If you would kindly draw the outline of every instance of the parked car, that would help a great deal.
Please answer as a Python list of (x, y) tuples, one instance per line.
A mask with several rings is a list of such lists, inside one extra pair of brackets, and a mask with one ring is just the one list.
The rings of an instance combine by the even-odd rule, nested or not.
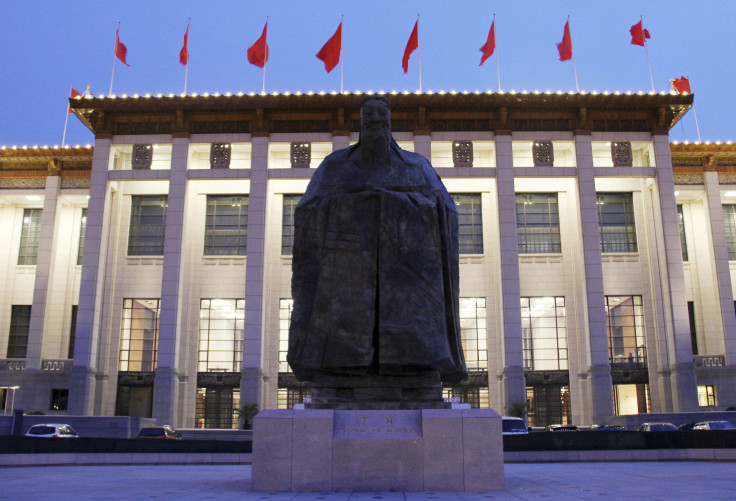
[(508, 417), (504, 416), (502, 419), (502, 435), (511, 435), (528, 434), (528, 429), (525, 422), (522, 418), (514, 417)]
[(691, 422), (684, 423), (678, 426), (678, 430), (683, 431), (692, 430), (695, 425), (699, 423), (699, 421), (689, 421)]
[(141, 429), (136, 437), (139, 439), (160, 439), (164, 440), (168, 439), (173, 440), (182, 440), (181, 434), (176, 431), (173, 427), (166, 425), (165, 426), (155, 427), (146, 427)]
[(653, 431), (678, 431), (678, 428), (674, 424), (666, 422), (649, 422), (641, 424), (638, 431), (648, 432)]
[(699, 422), (694, 425), (692, 429), (695, 430), (732, 430), (736, 429), (736, 427), (731, 423), (727, 421), (706, 421), (702, 422)]
[(594, 424), (589, 427), (589, 431), (626, 431), (626, 427), (619, 425), (606, 424), (602, 425)]
[(545, 427), (544, 431), (549, 432), (576, 432), (581, 430), (575, 425), (564, 425), (556, 424), (554, 425), (549, 425)]
[(48, 424), (38, 424), (31, 426), (25, 435), (26, 437), (47, 438), (77, 438), (78, 434), (70, 425), (66, 424), (46, 423)]

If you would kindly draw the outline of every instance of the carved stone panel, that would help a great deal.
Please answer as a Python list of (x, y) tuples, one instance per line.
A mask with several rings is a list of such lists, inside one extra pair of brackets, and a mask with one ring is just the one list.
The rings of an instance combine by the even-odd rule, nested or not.
[(210, 158), (210, 169), (229, 169), (231, 158), (231, 145), (228, 143), (214, 143), (211, 145)]
[(631, 143), (629, 142), (611, 142), (611, 149), (612, 159), (614, 167), (629, 167), (633, 166), (633, 157)]
[(533, 145), (533, 159), (535, 167), (546, 166), (554, 166), (554, 154), (552, 141), (535, 141)]
[(472, 141), (454, 141), (452, 146), (453, 162), (454, 167), (473, 167), (473, 145)]
[(291, 166), (293, 168), (309, 168), (311, 160), (311, 143), (307, 142), (292, 142), (290, 154)]
[(137, 144), (133, 145), (132, 164), (132, 170), (143, 170), (151, 168), (153, 151), (153, 146), (150, 144)]

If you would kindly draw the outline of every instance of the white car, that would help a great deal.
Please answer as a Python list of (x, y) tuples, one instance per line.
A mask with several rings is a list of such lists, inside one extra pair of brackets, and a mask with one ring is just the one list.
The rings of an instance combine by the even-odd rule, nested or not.
[(733, 424), (727, 421), (705, 421), (703, 422), (699, 422), (694, 425), (692, 429), (695, 430), (732, 430), (736, 428)]
[(502, 419), (502, 435), (511, 435), (528, 434), (528, 429), (526, 424), (522, 418), (515, 417), (511, 417), (503, 416)]
[(50, 423), (48, 424), (39, 424), (31, 426), (25, 435), (26, 437), (47, 438), (77, 438), (78, 436), (77, 432), (68, 424), (60, 424)]

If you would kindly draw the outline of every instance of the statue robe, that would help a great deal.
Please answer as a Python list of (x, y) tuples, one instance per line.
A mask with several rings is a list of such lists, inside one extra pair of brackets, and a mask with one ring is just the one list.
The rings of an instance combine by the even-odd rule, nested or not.
[(361, 160), (360, 144), (330, 154), (315, 172), (303, 197), (295, 210), (295, 230), (292, 272), (292, 296), (294, 301), (287, 359), (298, 379), (312, 382), (317, 373), (340, 375), (359, 374), (368, 371), (397, 374), (436, 370), (443, 382), (458, 382), (467, 376), (460, 336), (459, 312), (458, 217), (455, 205), (436, 172), (423, 156), (400, 149), (392, 138), (389, 164), (367, 164)]

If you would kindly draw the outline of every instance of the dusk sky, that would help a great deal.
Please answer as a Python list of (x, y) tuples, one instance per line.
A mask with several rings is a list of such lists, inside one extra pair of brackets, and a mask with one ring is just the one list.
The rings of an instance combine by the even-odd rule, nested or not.
[[(190, 16), (188, 93), (261, 93), (263, 71), (247, 62), (246, 51), (261, 34), (267, 16), (270, 54), (266, 69), (266, 93), (340, 91), (340, 65), (328, 75), (315, 54), (335, 31), (343, 14), (344, 91), (417, 91), (419, 87), (419, 51), (412, 54), (407, 75), (400, 66), (404, 49), (418, 14), (423, 91), (498, 91), (497, 56), (503, 91), (576, 91), (572, 61), (560, 62), (557, 49), (568, 14), (581, 92), (652, 91), (645, 48), (630, 44), (629, 28), (643, 16), (643, 25), (651, 34), (648, 47), (656, 92), (669, 91), (671, 77), (688, 76), (695, 98), (695, 108), (703, 141), (736, 141), (736, 102), (733, 93), (736, 71), (732, 53), (736, 48), (736, 1), (657, 1), (444, 1), (193, 1), (171, 0), (127, 1), (49, 0), (25, 2), (1, 1), (0, 65), (4, 72), (1, 85), (0, 146), (61, 145), (69, 86), (83, 92), (88, 84), (93, 95), (109, 94), (116, 27), (120, 21), (120, 41), (126, 45), (128, 67), (116, 62), (113, 95), (182, 94), (185, 72), (178, 59), (187, 22)], [(93, 144), (94, 137), (73, 114), (69, 116), (66, 144)], [(693, 110), (671, 132), (671, 140), (698, 140)], [(496, 17), (496, 53), (480, 67), (480, 47), (485, 43), (494, 13)]]

